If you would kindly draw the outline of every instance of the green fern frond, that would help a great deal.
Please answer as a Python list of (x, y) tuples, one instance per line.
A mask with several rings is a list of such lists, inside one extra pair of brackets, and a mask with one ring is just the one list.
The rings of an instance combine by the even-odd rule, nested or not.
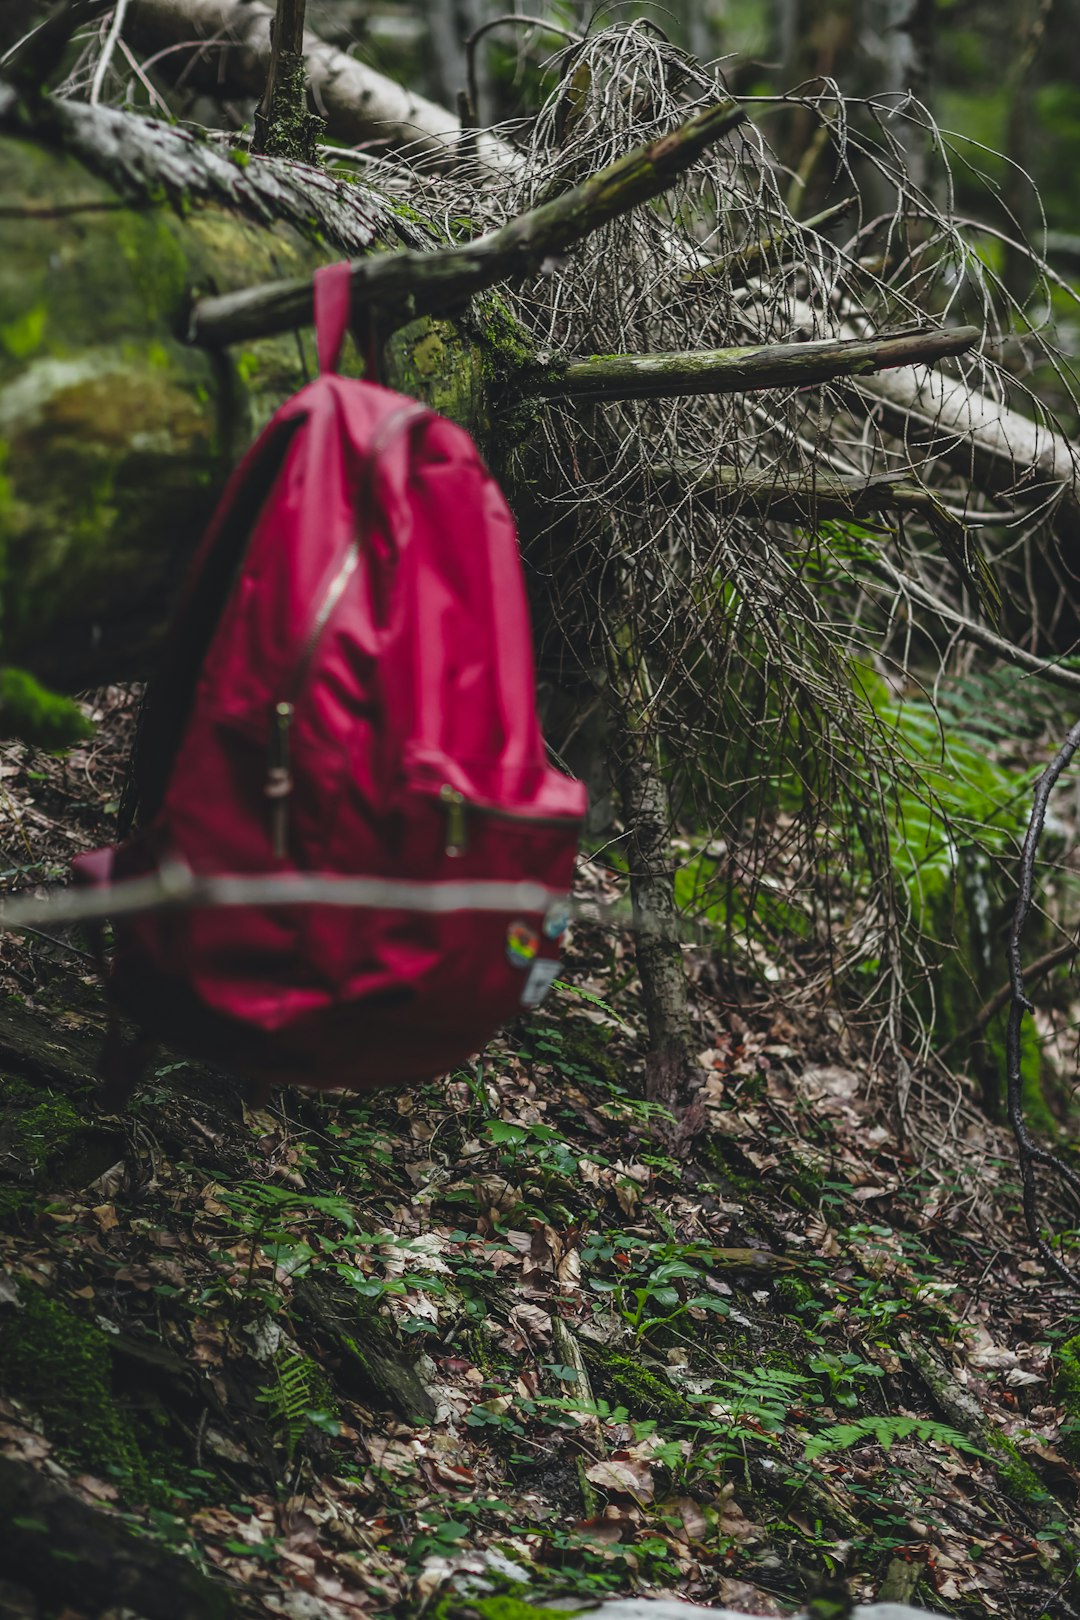
[(806, 1460), (811, 1461), (829, 1452), (847, 1449), (864, 1441), (875, 1441), (887, 1452), (895, 1441), (912, 1438), (925, 1442), (942, 1444), (978, 1457), (987, 1456), (958, 1430), (934, 1420), (890, 1415), (873, 1415), (851, 1423), (830, 1425), (808, 1439), (804, 1453)]
[(312, 1363), (305, 1356), (283, 1350), (275, 1356), (272, 1363), (274, 1380), (259, 1391), (255, 1398), (266, 1407), (268, 1416), (275, 1428), (277, 1442), (284, 1450), (287, 1462), (291, 1463), (309, 1425), (309, 1414), (314, 1404), (314, 1371)]

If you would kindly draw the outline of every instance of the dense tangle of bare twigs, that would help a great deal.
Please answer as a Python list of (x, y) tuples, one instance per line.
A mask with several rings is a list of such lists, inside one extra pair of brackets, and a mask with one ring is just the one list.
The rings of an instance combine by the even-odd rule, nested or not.
[[(703, 834), (689, 852), (680, 897), (720, 916), (728, 948), (760, 966), (778, 957), (787, 980), (817, 1001), (861, 983), (860, 1013), (895, 1054), (918, 1019), (933, 1022), (933, 980), (905, 1004), (920, 978), (919, 903), (894, 877), (906, 836), (903, 802), (935, 802), (935, 768), (905, 740), (903, 704), (926, 701), (975, 657), (964, 627), (1006, 656), (1022, 623), (1029, 666), (1065, 647), (1025, 586), (1035, 545), (1061, 570), (1056, 534), (1073, 509), (1075, 469), (1066, 438), (1033, 389), (1036, 375), (1071, 414), (1076, 400), (1053, 340), (1049, 278), (1036, 256), (1024, 311), (989, 267), (985, 240), (952, 213), (952, 165), (965, 161), (914, 101), (849, 104), (832, 84), (802, 102), (828, 137), (818, 164), (828, 168), (827, 203), (876, 189), (892, 200), (885, 211), (819, 232), (791, 212), (792, 181), (766, 140), (785, 103), (749, 103), (752, 123), (713, 151), (663, 200), (606, 228), (513, 302), (543, 352), (554, 355), (670, 350), (895, 331), (927, 320), (976, 322), (986, 334), (981, 351), (936, 373), (890, 373), (885, 391), (843, 384), (755, 396), (553, 406), (545, 412), (542, 484), (548, 514), (529, 552), (553, 608), (542, 642), (545, 677), (603, 695), (617, 712), (642, 670), (649, 696), (617, 734), (632, 748), (644, 729), (659, 739), (671, 780), (673, 821)], [(494, 218), (529, 205), (674, 123), (725, 88), (716, 74), (684, 59), (644, 24), (602, 32), (565, 54), (562, 82), (533, 128), (518, 182), (473, 193)], [(908, 515), (891, 524), (821, 522), (800, 527), (762, 520), (756, 491), (763, 475), (810, 490), (822, 472), (862, 478), (900, 474), (932, 492), (929, 520)], [(922, 188), (907, 177), (911, 145), (921, 143), (937, 170)], [(720, 469), (726, 482), (722, 510), (707, 495)], [(955, 838), (978, 844), (979, 829), (965, 825)]]

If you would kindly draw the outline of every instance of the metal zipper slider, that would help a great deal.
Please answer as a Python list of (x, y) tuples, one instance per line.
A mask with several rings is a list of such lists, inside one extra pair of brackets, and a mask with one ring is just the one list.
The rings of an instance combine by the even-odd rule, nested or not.
[(290, 731), (293, 715), (293, 705), (288, 702), (278, 702), (273, 709), (268, 767), (264, 793), (270, 804), (272, 849), (275, 858), (282, 858), (286, 853), (288, 825), (288, 806), (293, 787), (290, 763)]
[(452, 858), (463, 854), (467, 845), (466, 800), (464, 794), (445, 783), (440, 790), (440, 799), (446, 808), (447, 818), (445, 853)]

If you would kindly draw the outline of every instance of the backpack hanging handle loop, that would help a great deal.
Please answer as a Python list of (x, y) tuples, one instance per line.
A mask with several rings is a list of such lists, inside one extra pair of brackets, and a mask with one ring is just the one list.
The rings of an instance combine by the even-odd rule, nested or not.
[(351, 309), (351, 264), (346, 260), (316, 270), (314, 278), (314, 313), (319, 369), (321, 374), (337, 372), (345, 334), (349, 325)]

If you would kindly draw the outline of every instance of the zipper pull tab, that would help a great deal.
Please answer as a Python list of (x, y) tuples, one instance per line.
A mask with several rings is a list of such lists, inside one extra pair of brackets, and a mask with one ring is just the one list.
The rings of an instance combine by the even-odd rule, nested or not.
[(286, 855), (288, 824), (288, 805), (293, 786), (290, 764), (290, 731), (293, 715), (293, 704), (279, 701), (274, 707), (272, 717), (269, 760), (264, 792), (270, 806), (272, 849), (275, 858), (282, 858)]
[(447, 821), (445, 852), (449, 857), (456, 857), (463, 854), (467, 845), (466, 800), (464, 794), (445, 783), (440, 790), (440, 798), (446, 809)]

